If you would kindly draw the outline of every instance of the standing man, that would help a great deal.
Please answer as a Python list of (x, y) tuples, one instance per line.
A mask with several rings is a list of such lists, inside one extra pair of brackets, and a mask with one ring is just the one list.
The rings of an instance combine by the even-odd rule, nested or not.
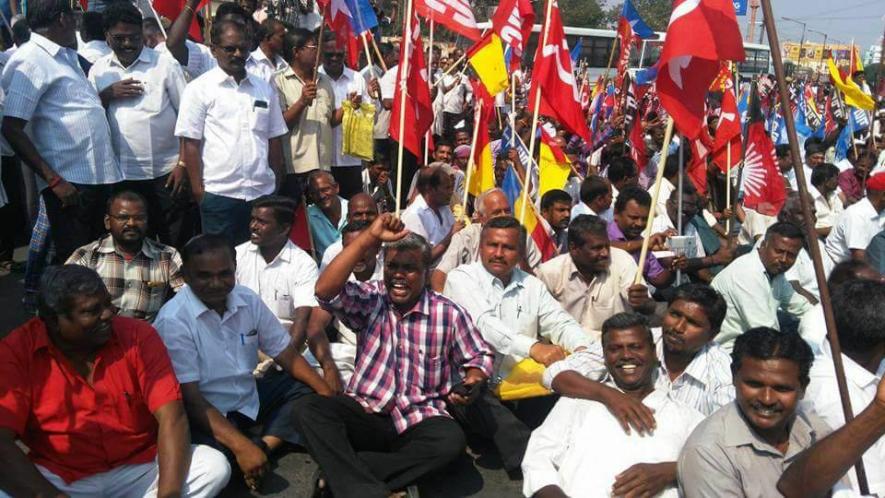
[(181, 239), (172, 227), (181, 224), (181, 217), (176, 214), (184, 208), (177, 199), (188, 183), (184, 163), (179, 162), (179, 141), (174, 132), (181, 96), (186, 84), (184, 75), (177, 61), (143, 45), (142, 15), (133, 4), (126, 2), (114, 2), (103, 13), (107, 41), (113, 52), (96, 60), (89, 73), (89, 79), (98, 92), (103, 104), (107, 109), (113, 148), (125, 178), (123, 186), (144, 196), (149, 210), (149, 236), (157, 236), (165, 244), (173, 244)]
[(276, 91), (270, 84), (246, 72), (246, 59), (251, 49), (251, 42), (242, 24), (232, 21), (220, 21), (212, 25), (212, 50), (219, 65), (190, 83), (183, 94), (175, 135), (183, 139), (182, 149), (193, 195), (200, 205), (203, 233), (222, 233), (235, 245), (249, 239), (249, 223), (252, 201), (259, 196), (273, 193), (284, 179), (282, 138), (287, 132)]
[(598, 217), (590, 215), (580, 215), (570, 223), (568, 235), (568, 252), (542, 264), (538, 269), (536, 275), (545, 285), (548, 291), (572, 317), (580, 323), (585, 333), (598, 341), (602, 325), (609, 318), (615, 314), (626, 311), (634, 311), (650, 314), (654, 312), (654, 303), (650, 298), (646, 285), (633, 283), (637, 270), (637, 264), (625, 251), (611, 246), (605, 221)]
[(808, 373), (814, 359), (810, 348), (796, 332), (782, 332), (768, 327), (757, 327), (747, 331), (735, 340), (731, 369), (736, 390), (736, 401), (723, 407), (700, 423), (684, 446), (678, 462), (678, 475), (680, 488), (686, 498), (704, 498), (716, 496), (735, 496), (758, 497), (780, 496), (776, 486), (784, 471), (802, 452), (827, 435), (831, 431), (819, 417), (800, 408), (799, 403), (809, 382)]
[(3, 112), (2, 134), (17, 155), (38, 176), (38, 188), (45, 203), (58, 261), (65, 261), (75, 249), (96, 239), (104, 232), (103, 215), (112, 186), (124, 178), (113, 152), (109, 125), (99, 96), (79, 65), (76, 50), (76, 20), (69, 1), (63, 0), (34, 0), (28, 6), (28, 21), (32, 30), (30, 41), (17, 49), (5, 66), (0, 82), (6, 95)]
[(283, 48), (286, 31), (285, 25), (277, 19), (267, 18), (259, 25), (255, 36), (258, 41), (258, 47), (250, 55), (247, 61), (246, 70), (250, 73), (259, 77), (272, 85), (276, 75), (281, 73), (288, 68), (288, 64), (281, 55)]
[[(484, 339), (492, 346), (498, 358), (492, 384), (498, 384), (509, 375), (514, 366), (521, 361), (530, 358), (546, 366), (565, 357), (565, 353), (587, 348), (592, 340), (550, 294), (542, 282), (518, 267), (525, 253), (526, 231), (514, 217), (502, 216), (490, 220), (483, 224), (480, 242), (480, 261), (458, 267), (448, 274), (444, 294), (467, 310)], [(551, 398), (541, 398), (518, 406), (504, 402), (490, 388), (483, 391), (475, 403), (465, 409), (456, 409), (455, 416), (471, 430), (493, 440), (506, 469), (511, 474), (519, 471), (531, 430), (540, 423), (552, 407)]]
[(299, 201), (306, 191), (308, 174), (318, 169), (329, 170), (334, 161), (334, 141), (332, 128), (335, 124), (335, 97), (331, 79), (327, 76), (313, 71), (318, 49), (316, 35), (304, 28), (294, 28), (284, 37), (283, 54), (290, 66), (275, 78), (275, 85), (279, 93), (279, 103), (289, 132), (282, 142), (286, 174), (281, 193)]
[[(369, 100), (365, 79), (356, 72), (344, 65), (345, 51), (343, 47), (338, 47), (334, 37), (323, 41), (322, 50), (323, 64), (319, 72), (330, 77), (335, 95), (335, 113), (343, 116), (343, 102), (349, 101), (354, 110), (359, 109), (361, 103)], [(331, 171), (340, 187), (342, 196), (348, 199), (362, 190), (362, 163), (360, 158), (342, 153), (343, 139), (343, 131), (339, 121), (333, 130), (334, 140), (333, 144), (335, 157)]]
[[(468, 391), (478, 389), (492, 371), (492, 354), (465, 311), (445, 297), (427, 289), (426, 281), (431, 260), (430, 247), (422, 238), (406, 232), (401, 222), (389, 213), (380, 216), (336, 257), (319, 277), (315, 293), (322, 306), (358, 334), (355, 371), (343, 395), (328, 398), (317, 396), (306, 397), (296, 406), (296, 424), (305, 436), (307, 448), (325, 475), (327, 484), (337, 498), (387, 497), (428, 473), (441, 468), (464, 451), (465, 435), (446, 411), (446, 401), (458, 404), (468, 403), (470, 399), (452, 390), (459, 382)], [(384, 282), (349, 282), (352, 272), (365, 255), (378, 249), (384, 241)]]

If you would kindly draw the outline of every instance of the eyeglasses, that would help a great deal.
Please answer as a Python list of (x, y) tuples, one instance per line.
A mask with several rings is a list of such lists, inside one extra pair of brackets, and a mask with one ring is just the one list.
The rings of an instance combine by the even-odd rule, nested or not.
[(240, 52), (245, 54), (250, 52), (249, 47), (241, 46), (218, 46), (222, 51), (229, 55), (233, 55), (239, 51)]
[(324, 57), (328, 59), (332, 59), (343, 58), (345, 54), (344, 53), (343, 51), (339, 51), (335, 52), (325, 52)]
[(110, 215), (111, 218), (119, 222), (124, 223), (130, 221), (136, 223), (143, 223), (147, 221), (147, 215), (124, 215)]

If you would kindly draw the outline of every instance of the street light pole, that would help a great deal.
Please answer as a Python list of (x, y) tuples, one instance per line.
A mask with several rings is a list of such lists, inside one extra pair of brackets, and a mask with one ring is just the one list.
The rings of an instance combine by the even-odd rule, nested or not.
[[(802, 51), (804, 47), (805, 36), (806, 34), (807, 23), (791, 18), (785, 17), (780, 18), (784, 20), (797, 23), (801, 25), (803, 30), (801, 35), (799, 51), (799, 56), (797, 62), (797, 66), (801, 66), (802, 57), (803, 55)], [(780, 49), (780, 47), (777, 48)]]
[(820, 59), (818, 65), (818, 71), (822, 71), (824, 62), (825, 53), (827, 45), (828, 38), (828, 34), (824, 32), (809, 29), (808, 31), (816, 34), (823, 35), (824, 39), (823, 42), (823, 46)]

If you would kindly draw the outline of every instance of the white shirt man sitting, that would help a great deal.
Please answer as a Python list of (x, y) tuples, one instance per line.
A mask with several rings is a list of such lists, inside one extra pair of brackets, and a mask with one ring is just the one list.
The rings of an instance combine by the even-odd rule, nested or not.
[(869, 177), (866, 183), (867, 192), (866, 197), (845, 209), (838, 217), (827, 238), (826, 245), (826, 251), (835, 264), (849, 259), (864, 260), (866, 249), (871, 241), (885, 226), (885, 180), (885, 171)]
[(567, 398), (560, 399), (543, 424), (532, 433), (522, 466), (524, 478), (523, 491), (525, 496), (548, 497), (569, 496), (587, 498), (617, 496), (646, 496), (677, 497), (677, 458), (686, 440), (703, 417), (694, 409), (672, 399), (666, 391), (656, 388), (654, 379), (658, 363), (651, 332), (644, 317), (634, 313), (622, 313), (612, 317), (603, 325), (602, 342), (608, 385), (654, 411), (657, 423), (655, 430), (647, 435), (622, 430), (620, 421), (607, 406), (599, 402)]
[(410, 205), (402, 214), (401, 218), (407, 229), (411, 232), (422, 236), (432, 247), (431, 257), (434, 267), (449, 246), (453, 236), (464, 226), (462, 222), (456, 222), (449, 206), (452, 197), (454, 186), (453, 178), (441, 167), (428, 167), (420, 170), (417, 177), (416, 186), (418, 194)]
[[(496, 352), (496, 371), (492, 379), (494, 384), (507, 377), (513, 367), (522, 360), (531, 358), (545, 366), (564, 358), (566, 351), (574, 351), (588, 347), (591, 341), (572, 316), (568, 314), (550, 294), (541, 281), (517, 267), (525, 252), (526, 231), (513, 217), (496, 217), (484, 223), (480, 241), (480, 261), (459, 267), (448, 274), (444, 294), (466, 309), (485, 339)], [(463, 409), (456, 409), (456, 416), (473, 430), (491, 437), (497, 447), (508, 473), (517, 471), (523, 456), (531, 428), (490, 391), (485, 391), (473, 404)], [(533, 416), (543, 415), (551, 406), (538, 406)], [(539, 404), (549, 400), (540, 397)]]

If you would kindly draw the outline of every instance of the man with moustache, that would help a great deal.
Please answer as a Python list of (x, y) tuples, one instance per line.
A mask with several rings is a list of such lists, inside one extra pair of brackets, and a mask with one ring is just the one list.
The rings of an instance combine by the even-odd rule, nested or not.
[[(98, 274), (75, 264), (49, 268), (43, 276), (38, 297), (40, 314), (0, 340), (0, 463), (0, 497), (17, 496), (162, 496), (212, 497), (219, 493), (230, 478), (230, 468), (222, 455), (212, 448), (191, 444), (181, 393), (168, 356), (157, 332), (145, 322), (115, 315), (111, 297)], [(17, 443), (17, 439), (27, 446), (27, 455)]]
[(182, 263), (177, 250), (146, 237), (149, 220), (147, 203), (141, 195), (131, 191), (121, 191), (111, 196), (104, 220), (108, 233), (97, 240), (75, 250), (66, 263), (88, 267), (100, 275), (108, 290), (119, 315), (152, 321), (165, 302), (184, 285), (181, 269)]
[[(726, 314), (725, 300), (707, 285), (690, 283), (677, 287), (662, 320), (661, 328), (652, 329), (655, 351), (658, 362), (657, 374), (654, 380), (655, 388), (706, 416), (732, 401), (735, 395), (730, 372), (730, 357), (713, 341)], [(651, 432), (655, 426), (655, 418), (651, 412), (605, 384), (604, 346), (595, 343), (587, 350), (576, 353), (564, 360), (551, 365), (544, 373), (544, 384), (563, 396), (602, 402), (621, 422), (626, 431)]]
[[(574, 318), (563, 309), (539, 279), (517, 267), (525, 252), (526, 231), (513, 216), (495, 217), (483, 224), (480, 241), (480, 261), (458, 267), (448, 274), (444, 294), (467, 310), (483, 337), (494, 349), (498, 357), (493, 383), (497, 384), (508, 376), (515, 365), (527, 357), (546, 366), (565, 357), (566, 353), (589, 347), (591, 340)], [(531, 429), (539, 424), (552, 405), (550, 398), (524, 400), (519, 406), (503, 401), (490, 389), (484, 391), (475, 403), (463, 409), (455, 408), (455, 416), (471, 430), (493, 440), (506, 469), (512, 475), (519, 470)]]
[[(390, 213), (380, 216), (335, 258), (320, 276), (316, 288), (316, 295), (321, 305), (358, 334), (355, 372), (343, 395), (331, 397), (309, 396), (296, 403), (295, 423), (305, 436), (307, 449), (325, 475), (325, 481), (336, 498), (384, 497), (409, 485), (422, 476), (447, 464), (464, 451), (465, 436), (446, 410), (446, 400), (459, 405), (471, 401), (464, 394), (478, 389), (492, 371), (492, 353), (464, 310), (445, 297), (426, 288), (431, 261), (431, 248), (426, 240), (405, 230), (403, 223)], [(378, 250), (383, 242), (384, 260), (384, 282), (349, 282), (354, 269), (366, 253)], [(452, 390), (459, 382), (465, 389)]]
[(655, 413), (657, 425), (654, 431), (646, 435), (621, 431), (619, 419), (611, 413), (609, 407), (599, 402), (572, 398), (561, 398), (544, 423), (532, 433), (523, 463), (525, 496), (538, 498), (636, 496), (678, 497), (676, 463), (680, 450), (692, 431), (703, 418), (696, 410), (673, 399), (666, 390), (658, 388), (654, 379), (657, 367), (654, 342), (646, 317), (635, 313), (620, 313), (610, 318), (603, 324), (602, 339), (606, 385)]
[(321, 260), (327, 248), (340, 240), (340, 231), (347, 222), (349, 202), (339, 195), (339, 186), (332, 174), (327, 171), (319, 170), (311, 173), (308, 178), (308, 195), (312, 203), (307, 209), (312, 240), (316, 258)]
[(568, 246), (568, 224), (569, 224), (572, 200), (570, 195), (562, 189), (552, 189), (547, 192), (541, 197), (540, 210), (542, 216), (547, 224), (553, 231), (553, 236), (560, 254), (566, 251)]
[(797, 333), (780, 331), (767, 327), (757, 327), (747, 331), (735, 340), (731, 366), (736, 392), (736, 401), (725, 406), (700, 423), (684, 446), (678, 462), (679, 486), (686, 498), (701, 498), (724, 496), (766, 497), (781, 496), (776, 486), (783, 473), (801, 453), (826, 436), (831, 430), (821, 418), (798, 407), (809, 381), (809, 372), (814, 358), (811, 349)]
[[(258, 294), (246, 287), (236, 284), (236, 262), (234, 249), (226, 238), (219, 234), (204, 234), (191, 239), (182, 251), (186, 286), (160, 310), (155, 325), (166, 346), (179, 381), (194, 440), (222, 450), (241, 470), (248, 486), (257, 489), (267, 469), (269, 455), (285, 442), (297, 444), (302, 440), (291, 424), (295, 400), (314, 391), (327, 395), (332, 394), (327, 385), (310, 367), (293, 344), (289, 335)], [(258, 361), (259, 349), (274, 360), (284, 371), (273, 371), (257, 380), (252, 376)], [(261, 423), (261, 433), (248, 437), (247, 431)]]

